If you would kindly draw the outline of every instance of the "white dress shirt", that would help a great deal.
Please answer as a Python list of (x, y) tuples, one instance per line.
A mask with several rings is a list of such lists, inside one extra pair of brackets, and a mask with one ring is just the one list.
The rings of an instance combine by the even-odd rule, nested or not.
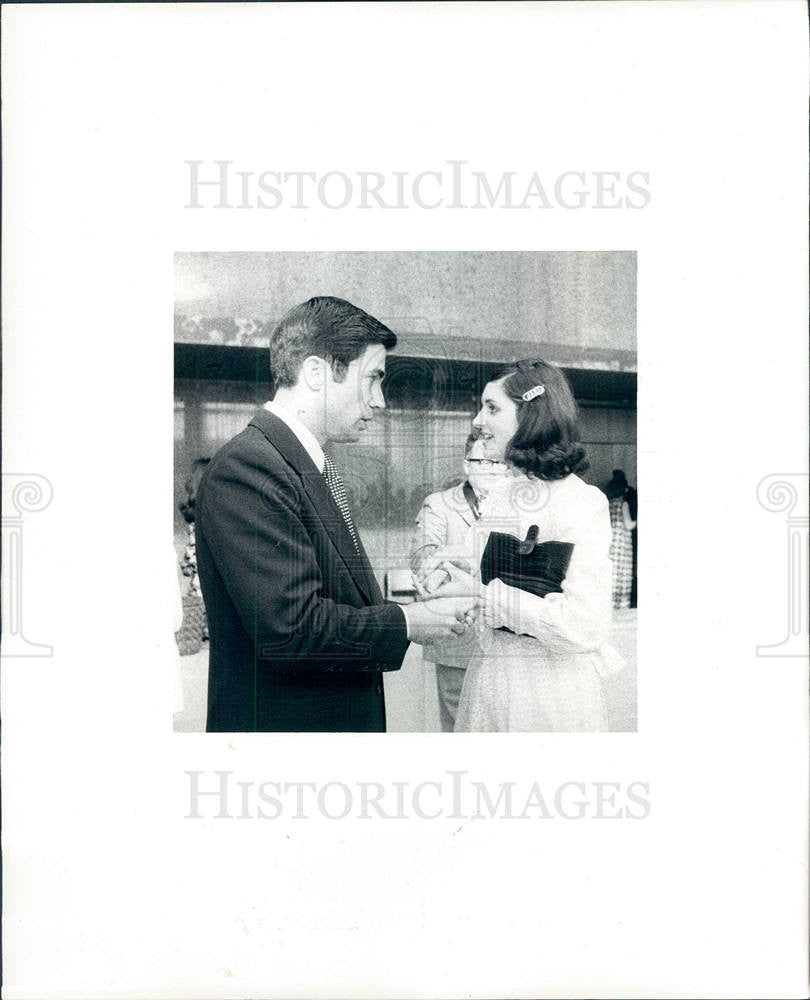
[(288, 410), (271, 400), (264, 403), (264, 409), (272, 413), (286, 424), (308, 453), (319, 472), (323, 473), (325, 464), (325, 456), (322, 448), (311, 431)]

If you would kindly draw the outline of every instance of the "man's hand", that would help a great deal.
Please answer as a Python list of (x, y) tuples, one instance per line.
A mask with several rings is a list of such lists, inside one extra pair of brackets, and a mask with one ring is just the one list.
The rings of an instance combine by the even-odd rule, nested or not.
[(476, 602), (472, 596), (465, 597), (450, 597), (431, 599), (408, 605), (406, 613), (411, 641), (422, 645), (445, 640), (463, 634), (468, 626), (473, 621)]

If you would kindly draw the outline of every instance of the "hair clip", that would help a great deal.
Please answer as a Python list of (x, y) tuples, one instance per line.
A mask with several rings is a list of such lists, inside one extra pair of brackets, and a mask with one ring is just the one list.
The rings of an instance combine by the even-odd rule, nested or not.
[(540, 383), (522, 394), (523, 401), (529, 401), (545, 393), (545, 386)]

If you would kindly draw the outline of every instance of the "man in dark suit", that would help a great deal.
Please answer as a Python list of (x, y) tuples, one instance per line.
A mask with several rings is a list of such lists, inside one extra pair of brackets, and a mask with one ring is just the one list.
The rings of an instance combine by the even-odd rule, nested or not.
[(382, 672), (400, 668), (409, 641), (430, 642), (464, 632), (473, 605), (469, 599), (445, 598), (406, 607), (384, 602), (350, 512), (339, 473), (322, 449), (326, 441), (358, 441), (375, 411), (385, 407), (382, 388), (387, 350), (395, 346), (396, 336), (379, 321), (342, 299), (317, 297), (290, 310), (271, 335), (270, 362), (277, 393), (240, 433), (215, 454), (200, 484), (196, 508), (198, 569), (209, 621), (210, 641), (207, 731), (386, 731)]

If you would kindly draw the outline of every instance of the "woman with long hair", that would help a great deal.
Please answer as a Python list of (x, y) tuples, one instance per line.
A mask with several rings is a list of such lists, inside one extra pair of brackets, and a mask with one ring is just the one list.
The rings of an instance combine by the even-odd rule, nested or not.
[(510, 470), (482, 501), (479, 518), (469, 536), (469, 569), (459, 561), (442, 563), (450, 578), (435, 594), (478, 596), (480, 652), (467, 669), (454, 731), (596, 731), (608, 729), (599, 676), (620, 663), (606, 644), (611, 625), (611, 528), (607, 500), (600, 490), (585, 483), (578, 475), (587, 467), (584, 449), (578, 440), (576, 403), (562, 371), (540, 360), (521, 361), (498, 373), (484, 388), (481, 408), (473, 422), (488, 459), (505, 463)]

